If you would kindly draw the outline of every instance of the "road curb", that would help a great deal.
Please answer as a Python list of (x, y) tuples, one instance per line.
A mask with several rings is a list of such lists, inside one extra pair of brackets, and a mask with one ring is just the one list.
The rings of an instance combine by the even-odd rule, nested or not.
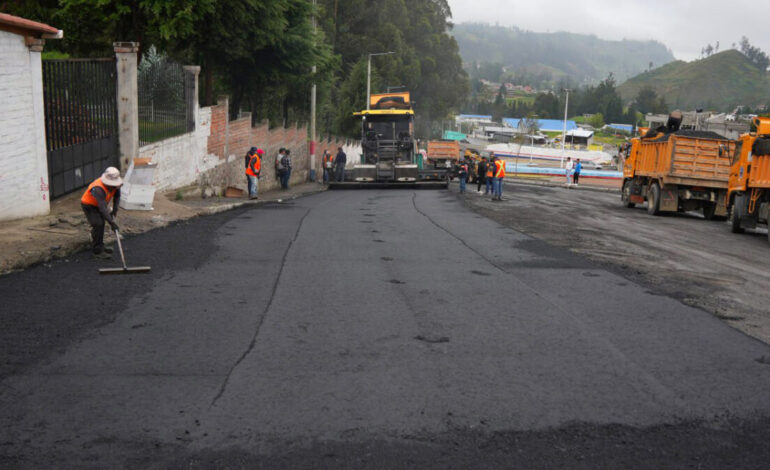
[[(56, 260), (65, 259), (90, 248), (90, 241), (81, 239), (61, 243), (56, 245), (22, 252), (22, 256), (12, 264), (0, 269), (0, 277), (16, 272), (22, 271), (31, 267)], [(183, 217), (167, 220), (154, 226), (127, 231), (125, 235), (131, 237), (166, 227), (175, 223), (203, 216), (213, 215), (249, 205), (258, 205), (270, 202), (293, 200), (327, 191), (326, 186), (299, 194), (288, 195), (284, 198), (257, 200), (244, 200), (216, 206), (199, 208), (191, 217)]]
[(620, 193), (620, 188), (612, 188), (588, 186), (579, 186), (572, 185), (566, 186), (566, 184), (547, 181), (531, 181), (519, 179), (506, 179), (506, 183), (509, 181), (514, 184), (518, 184), (536, 186), (557, 187), (572, 190), (578, 190), (599, 192), (612, 193)]

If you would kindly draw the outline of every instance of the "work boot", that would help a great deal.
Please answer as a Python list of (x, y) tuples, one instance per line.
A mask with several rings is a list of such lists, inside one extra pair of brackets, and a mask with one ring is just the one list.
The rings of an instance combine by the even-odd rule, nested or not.
[(94, 253), (92, 254), (93, 258), (98, 259), (112, 259), (112, 255), (111, 254), (106, 252), (107, 251), (100, 251), (102, 252)]

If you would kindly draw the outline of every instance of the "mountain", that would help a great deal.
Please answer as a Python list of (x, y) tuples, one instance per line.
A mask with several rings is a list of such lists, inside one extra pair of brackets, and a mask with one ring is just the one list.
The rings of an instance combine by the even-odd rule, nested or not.
[(770, 75), (762, 71), (741, 53), (736, 50), (727, 50), (703, 59), (690, 62), (676, 61), (636, 76), (618, 86), (618, 90), (625, 103), (635, 98), (641, 88), (648, 86), (654, 89), (658, 95), (664, 96), (670, 108), (692, 109), (701, 108), (720, 111), (727, 111), (738, 105), (756, 106), (770, 103)]
[[(595, 84), (607, 77), (612, 72), (619, 83), (653, 66), (659, 66), (674, 60), (673, 54), (662, 44), (656, 41), (642, 41), (630, 40), (612, 41), (600, 39), (595, 36), (562, 32), (550, 33), (540, 33), (522, 30), (515, 27), (506, 27), (475, 23), (460, 23), (453, 27), (452, 33), (458, 43), (465, 66), (469, 67), (473, 64), (498, 63), (514, 74), (525, 73), (531, 76), (550, 76), (551, 86), (555, 86), (560, 79), (569, 77), (574, 84)], [(481, 77), (496, 81), (494, 77)], [(534, 83), (521, 83), (525, 85), (538, 85)]]

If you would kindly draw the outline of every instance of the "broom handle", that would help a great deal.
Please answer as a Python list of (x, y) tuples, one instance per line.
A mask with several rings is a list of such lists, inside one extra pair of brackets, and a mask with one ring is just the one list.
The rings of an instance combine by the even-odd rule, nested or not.
[(115, 230), (114, 230), (122, 262), (124, 270), (128, 268), (127, 267), (121, 242), (119, 231), (117, 229)]

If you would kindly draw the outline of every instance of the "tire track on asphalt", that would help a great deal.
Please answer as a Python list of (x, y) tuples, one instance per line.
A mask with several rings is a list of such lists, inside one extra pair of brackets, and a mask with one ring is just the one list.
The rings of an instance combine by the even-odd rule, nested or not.
[(227, 373), (223, 382), (218, 392), (211, 402), (208, 408), (211, 409), (221, 397), (224, 393), (230, 380), (231, 375), (240, 364), (251, 352), (255, 346), (260, 331), (266, 317), (274, 301), (277, 290), (280, 284), (280, 280), (290, 251), (300, 232), (305, 219), (311, 211), (309, 207), (300, 220), (298, 226), (293, 237), (287, 246), (282, 257), (281, 264), (274, 283), (269, 300), (256, 326), (255, 332), (247, 348), (237, 360)]
[[(601, 345), (630, 370), (626, 375), (629, 385), (650, 397), (651, 401), (657, 404), (673, 403), (680, 410), (687, 410), (687, 405), (672, 389), (652, 375), (643, 367), (632, 359), (610, 340), (586, 326), (584, 321), (532, 287), (520, 276), (505, 269), (471, 246), (463, 239), (441, 225), (428, 215), (417, 207), (416, 200), (417, 193), (415, 192), (412, 197), (413, 208), (438, 228), (449, 235), (502, 273), (514, 279), (522, 286), (565, 317), (570, 319), (586, 338), (592, 339), (597, 345)], [(633, 381), (634, 376), (638, 381), (638, 385)]]

